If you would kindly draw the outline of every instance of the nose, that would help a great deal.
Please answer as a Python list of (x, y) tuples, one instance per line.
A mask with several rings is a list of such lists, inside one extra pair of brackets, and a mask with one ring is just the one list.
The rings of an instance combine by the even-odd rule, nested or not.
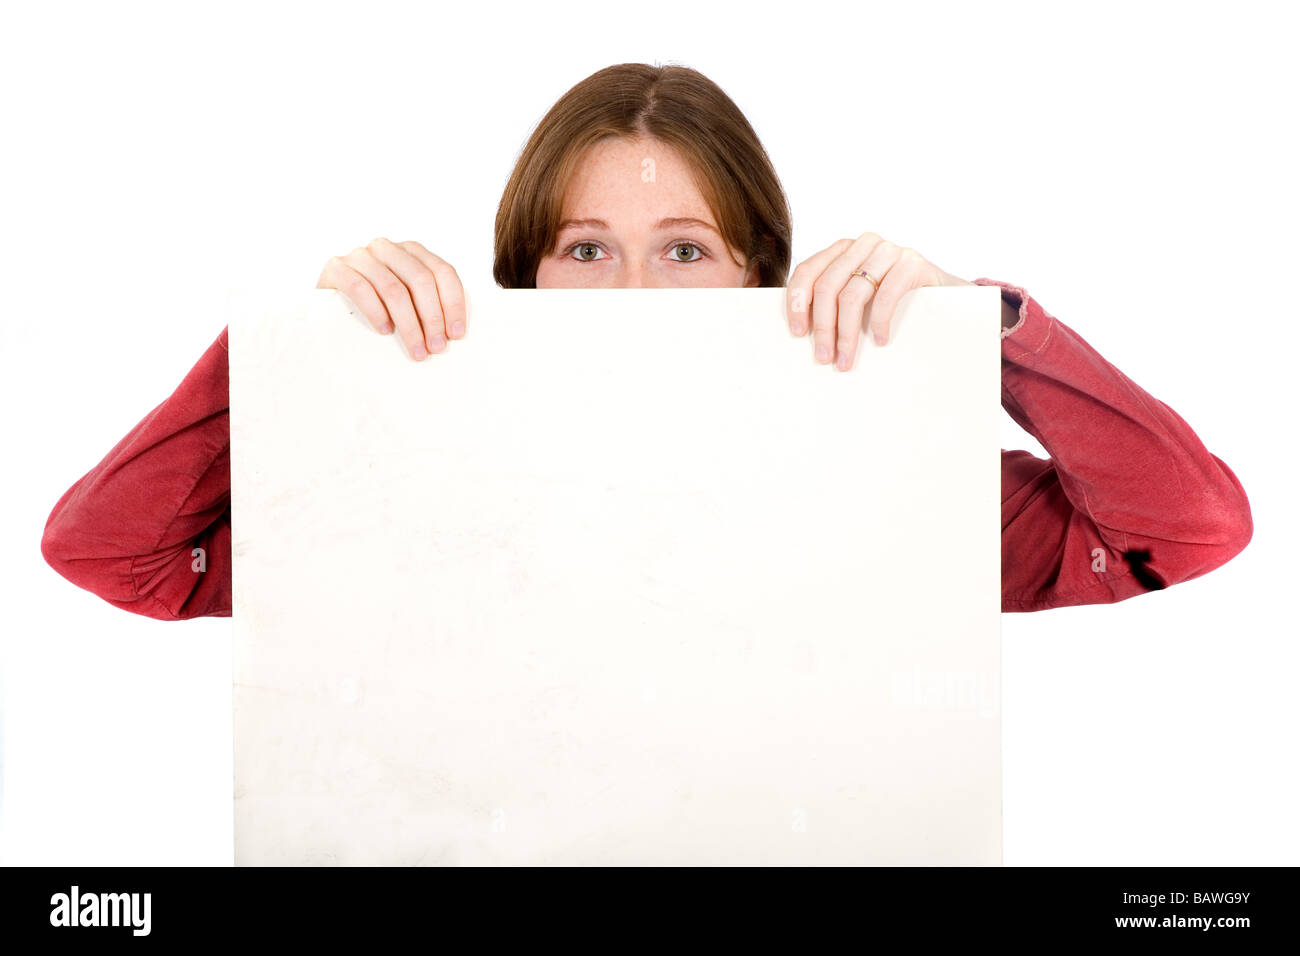
[(625, 265), (619, 271), (615, 279), (614, 287), (631, 289), (640, 288), (650, 288), (659, 287), (661, 284), (651, 270), (647, 269), (643, 263), (638, 262)]
[(625, 268), (620, 270), (615, 283), (615, 287), (627, 289), (644, 287), (644, 277), (642, 271), (637, 268)]

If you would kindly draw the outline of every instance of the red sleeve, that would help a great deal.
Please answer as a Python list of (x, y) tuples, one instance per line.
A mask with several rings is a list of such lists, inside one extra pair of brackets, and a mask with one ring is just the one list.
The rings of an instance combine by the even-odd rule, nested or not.
[(1002, 332), (1002, 405), (1014, 420), (1041, 443), (1051, 457), (1046, 461), (1022, 450), (1002, 451), (1002, 611), (1021, 612), (1076, 605), (1112, 603), (1198, 577), (1222, 565), (1245, 548), (1254, 534), (1249, 502), (1240, 482), (1224, 462), (1209, 453), (1186, 422), (1105, 360), (1068, 326), (1049, 314), (1021, 287), (982, 277), (975, 284), (1000, 286), (1004, 300), (1018, 308), (1019, 322)]
[(223, 330), (172, 395), (153, 410), (60, 498), (47, 520), (41, 547), (46, 561), (63, 577), (119, 608), (160, 620), (178, 620), (204, 616), (232, 615), (228, 352), (228, 328)]

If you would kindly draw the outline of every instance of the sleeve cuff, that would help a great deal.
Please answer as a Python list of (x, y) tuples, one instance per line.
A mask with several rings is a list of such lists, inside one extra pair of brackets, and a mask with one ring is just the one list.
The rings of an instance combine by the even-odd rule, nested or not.
[(973, 279), (975, 285), (994, 285), (1000, 287), (1003, 300), (1017, 308), (1019, 319), (1015, 325), (1001, 330), (1000, 337), (1004, 344), (1004, 351), (1009, 350), (1007, 357), (1017, 359), (1037, 354), (1045, 348), (1051, 336), (1054, 319), (1023, 288), (1010, 283), (988, 278)]

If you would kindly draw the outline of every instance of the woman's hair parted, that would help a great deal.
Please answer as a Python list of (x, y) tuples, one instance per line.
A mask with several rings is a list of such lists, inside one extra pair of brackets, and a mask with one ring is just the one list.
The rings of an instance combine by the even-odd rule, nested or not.
[(630, 63), (606, 67), (576, 84), (553, 105), (529, 137), (506, 186), (496, 215), (493, 274), (498, 285), (505, 288), (535, 288), (538, 265), (555, 244), (564, 210), (564, 194), (585, 153), (597, 142), (612, 137), (650, 136), (677, 149), (693, 169), (697, 187), (713, 212), (725, 242), (759, 267), (760, 286), (785, 286), (790, 267), (792, 223), (788, 201), (770, 160), (749, 122), (723, 90), (699, 72), (683, 66)]

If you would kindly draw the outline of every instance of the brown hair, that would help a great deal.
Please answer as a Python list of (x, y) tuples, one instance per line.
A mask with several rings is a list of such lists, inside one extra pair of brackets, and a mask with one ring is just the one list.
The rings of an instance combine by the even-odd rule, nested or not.
[(741, 111), (722, 89), (698, 71), (682, 66), (627, 63), (603, 68), (575, 85), (552, 106), (531, 134), (520, 155), (504, 191), (496, 216), (493, 277), (503, 288), (535, 288), (538, 265), (557, 240), (566, 188), (584, 155), (596, 142), (611, 137), (651, 136), (679, 150), (694, 172), (696, 185), (712, 211), (725, 242), (746, 257), (746, 265), (758, 264), (760, 286), (785, 286), (790, 265), (792, 225), (788, 201), (766, 151)]

